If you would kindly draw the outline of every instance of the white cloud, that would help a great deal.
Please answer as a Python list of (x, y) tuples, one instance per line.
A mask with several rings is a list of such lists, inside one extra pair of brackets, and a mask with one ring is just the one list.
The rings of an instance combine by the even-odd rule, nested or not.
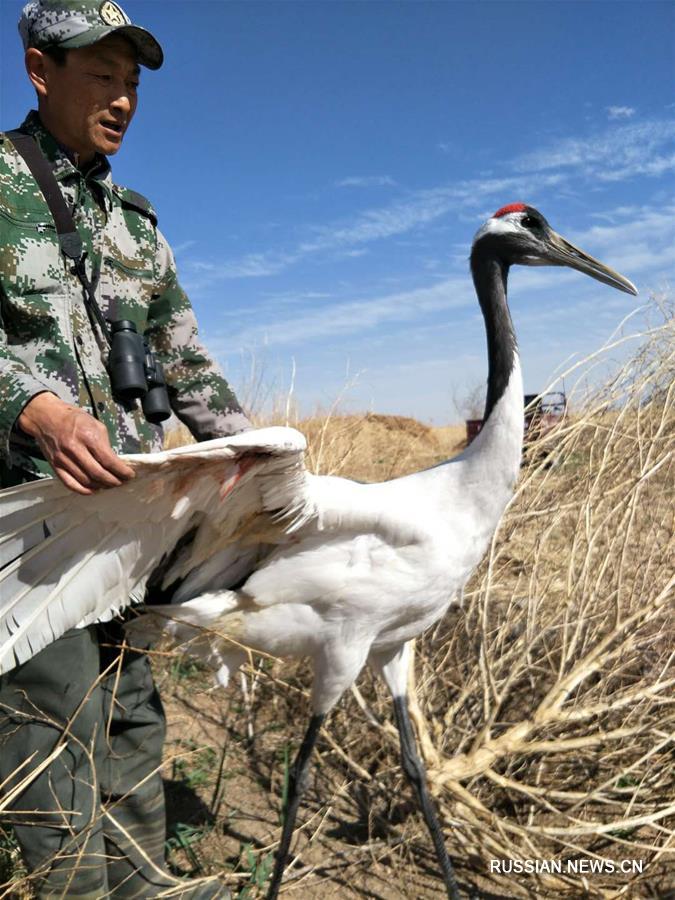
[(626, 165), (597, 171), (596, 176), (599, 180), (610, 182), (618, 181), (642, 175), (656, 177), (660, 176), (675, 170), (675, 152), (665, 156), (656, 156), (650, 159), (641, 160), (633, 158), (627, 161)]
[(193, 247), (197, 243), (194, 239), (189, 239), (177, 244), (172, 246), (173, 253), (177, 256), (178, 255)]
[[(419, 322), (421, 317), (439, 311), (473, 305), (476, 301), (470, 278), (467, 273), (450, 277), (433, 285), (368, 299), (359, 298), (320, 306), (300, 313), (296, 310), (266, 326), (249, 328), (227, 336), (230, 346), (297, 344), (341, 335), (362, 333), (388, 323)], [(645, 207), (627, 214), (627, 209), (619, 207), (607, 217), (621, 220), (619, 224), (597, 225), (569, 236), (583, 248), (598, 255), (607, 263), (615, 266), (629, 277), (635, 273), (653, 270), (655, 266), (666, 265), (673, 256), (673, 241), (675, 237), (675, 206), (661, 209)], [(547, 267), (531, 269), (524, 274), (518, 266), (513, 275), (518, 296), (553, 291), (581, 296), (593, 290), (593, 282), (577, 274)]]
[(183, 268), (192, 273), (197, 273), (197, 279), (192, 278), (192, 283), (202, 287), (215, 281), (226, 279), (239, 278), (263, 277), (276, 274), (287, 268), (299, 258), (298, 254), (272, 251), (264, 253), (251, 253), (237, 259), (221, 263), (199, 260), (191, 260), (183, 263)]
[(297, 344), (306, 341), (354, 333), (360, 333), (387, 323), (413, 321), (423, 314), (445, 309), (460, 307), (475, 303), (475, 297), (469, 277), (447, 279), (430, 287), (423, 287), (412, 291), (395, 293), (369, 299), (355, 299), (308, 311), (303, 315), (294, 314), (263, 326), (250, 328), (227, 336), (230, 346)]
[[(350, 218), (305, 228), (305, 237), (294, 245), (250, 254), (216, 263), (198, 260), (184, 261), (181, 266), (187, 273), (186, 281), (193, 292), (223, 280), (274, 276), (311, 256), (323, 260), (364, 254), (367, 244), (416, 233), (423, 234), (425, 229), (451, 214), (457, 219), (470, 209), (472, 221), (478, 209), (484, 219), (493, 213), (495, 203), (502, 203), (505, 197), (536, 203), (545, 190), (556, 187), (560, 190), (578, 189), (578, 179), (592, 179), (596, 184), (641, 176), (659, 176), (675, 168), (675, 153), (669, 146), (675, 138), (675, 121), (654, 120), (646, 122), (618, 124), (585, 138), (566, 138), (553, 145), (503, 163), (515, 173), (506, 176), (475, 178), (410, 192), (387, 204), (363, 210)], [(361, 186), (367, 183), (395, 184), (388, 176), (353, 176), (336, 183), (345, 186)]]
[[(314, 236), (301, 242), (293, 250), (256, 253), (222, 263), (192, 261), (184, 264), (185, 268), (202, 274), (202, 279), (191, 282), (193, 290), (223, 279), (258, 277), (277, 274), (304, 258), (315, 255), (330, 254), (351, 249), (351, 255), (358, 255), (357, 248), (369, 243), (409, 233), (415, 229), (429, 225), (461, 206), (475, 206), (476, 202), (489, 200), (501, 201), (505, 194), (531, 197), (536, 191), (559, 184), (563, 176), (553, 173), (541, 173), (496, 178), (468, 180), (451, 185), (411, 192), (403, 199), (382, 207), (375, 207), (364, 211), (347, 221), (312, 228)], [(486, 216), (495, 210), (490, 208)]]
[(392, 186), (396, 186), (396, 181), (389, 176), (351, 176), (343, 179), (335, 183), (335, 187), (369, 187)]
[(636, 112), (635, 108), (624, 106), (610, 106), (605, 109), (610, 120), (627, 119), (632, 118)]
[(618, 180), (640, 175), (661, 175), (675, 165), (672, 149), (672, 144), (675, 139), (675, 120), (652, 120), (639, 123), (616, 125), (583, 138), (569, 138), (560, 140), (554, 145), (526, 154), (515, 160), (515, 168), (520, 171), (543, 171), (560, 170), (589, 178), (607, 180)]
[(353, 249), (347, 250), (340, 254), (340, 258), (358, 258), (367, 255), (369, 251), (363, 247), (359, 249)]
[(618, 206), (611, 210), (604, 210), (597, 212), (590, 211), (590, 217), (597, 220), (605, 221), (610, 224), (614, 224), (628, 218), (632, 218), (639, 214), (640, 207), (633, 205)]
[(613, 248), (619, 253), (627, 252), (637, 241), (648, 241), (655, 247), (671, 243), (675, 237), (675, 202), (661, 206), (621, 207), (606, 213), (609, 224), (594, 225), (574, 236), (598, 249)]

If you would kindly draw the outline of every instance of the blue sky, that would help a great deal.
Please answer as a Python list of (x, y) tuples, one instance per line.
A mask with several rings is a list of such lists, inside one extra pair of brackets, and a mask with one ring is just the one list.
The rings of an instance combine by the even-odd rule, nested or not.
[[(485, 335), (466, 264), (472, 237), (484, 218), (506, 203), (523, 200), (537, 206), (560, 233), (634, 280), (643, 297), (672, 286), (675, 228), (675, 4), (662, 2), (412, 2), (224, 2), (220, 0), (130, 0), (123, 6), (135, 22), (149, 28), (163, 45), (167, 61), (159, 72), (143, 71), (138, 114), (113, 165), (115, 179), (151, 198), (176, 255), (180, 277), (195, 306), (204, 340), (218, 357), (235, 389), (248, 397), (252, 359), (269, 397), (284, 395), (295, 367), (295, 395), (303, 413), (340, 399), (341, 408), (411, 415), (440, 425), (458, 419), (455, 401), (486, 380)], [(574, 273), (556, 269), (513, 269), (509, 300), (521, 348), (526, 390), (539, 390), (562, 362), (595, 349), (638, 301)], [(0, 0), (0, 126), (14, 127), (33, 104), (16, 27), (22, 2)]]

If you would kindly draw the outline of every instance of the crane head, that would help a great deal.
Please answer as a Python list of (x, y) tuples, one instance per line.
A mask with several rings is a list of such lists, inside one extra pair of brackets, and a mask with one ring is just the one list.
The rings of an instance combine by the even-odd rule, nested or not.
[(498, 258), (507, 266), (513, 264), (567, 266), (589, 275), (597, 280), (630, 294), (637, 295), (637, 289), (630, 281), (612, 269), (578, 248), (554, 231), (541, 213), (533, 207), (522, 203), (513, 203), (499, 209), (482, 227), (475, 236), (472, 253), (487, 253)]

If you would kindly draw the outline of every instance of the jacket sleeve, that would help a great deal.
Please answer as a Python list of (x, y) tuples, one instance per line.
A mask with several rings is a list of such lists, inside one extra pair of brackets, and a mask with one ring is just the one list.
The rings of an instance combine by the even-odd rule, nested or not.
[(38, 394), (51, 390), (34, 376), (24, 363), (13, 355), (9, 347), (0, 308), (0, 457), (10, 458), (10, 439), (17, 433), (13, 431), (23, 408)]
[(157, 231), (156, 279), (157, 291), (150, 302), (146, 335), (152, 349), (163, 366), (172, 409), (197, 440), (205, 440), (237, 433), (252, 427), (220, 369), (199, 340), (196, 319), (188, 298), (178, 283), (173, 255), (163, 235)]

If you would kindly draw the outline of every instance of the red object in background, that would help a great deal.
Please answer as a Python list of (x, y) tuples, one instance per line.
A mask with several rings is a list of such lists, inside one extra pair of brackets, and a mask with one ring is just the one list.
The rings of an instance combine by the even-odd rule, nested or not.
[(483, 424), (483, 419), (470, 419), (465, 421), (466, 427), (467, 444), (469, 443), (477, 436), (481, 429)]
[[(564, 414), (566, 410), (566, 395), (562, 392), (553, 392), (542, 395), (530, 394), (524, 396), (524, 405), (529, 408), (525, 414), (524, 426), (525, 438), (531, 440), (550, 431)], [(467, 445), (479, 434), (483, 424), (483, 419), (465, 419)]]
[(525, 420), (525, 440), (532, 441), (539, 437), (543, 437), (555, 427), (566, 412), (566, 395), (562, 392), (550, 392), (540, 396), (535, 394), (525, 395), (524, 402), (526, 407)]

